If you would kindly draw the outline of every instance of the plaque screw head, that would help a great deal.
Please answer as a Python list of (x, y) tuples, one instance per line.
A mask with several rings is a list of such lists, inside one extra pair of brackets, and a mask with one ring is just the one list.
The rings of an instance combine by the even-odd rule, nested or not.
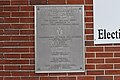
[(40, 68), (37, 69), (40, 70)]
[(38, 7), (37, 10), (40, 10)]
[(82, 69), (82, 67), (79, 68)]

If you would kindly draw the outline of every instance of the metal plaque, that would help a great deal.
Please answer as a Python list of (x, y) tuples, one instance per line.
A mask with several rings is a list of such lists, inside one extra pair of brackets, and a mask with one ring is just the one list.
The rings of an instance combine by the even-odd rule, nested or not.
[(84, 62), (84, 6), (82, 5), (42, 5), (40, 6), (35, 6), (35, 26), (36, 30), (35, 37), (35, 69), (36, 73), (43, 73), (60, 72), (79, 72), (84, 71), (85, 67)]

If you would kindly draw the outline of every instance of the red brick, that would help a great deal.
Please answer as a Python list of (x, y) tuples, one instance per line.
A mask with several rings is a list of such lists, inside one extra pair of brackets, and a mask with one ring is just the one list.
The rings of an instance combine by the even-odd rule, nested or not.
[(93, 4), (93, 0), (85, 0), (85, 4)]
[(35, 37), (34, 36), (30, 36), (30, 41), (34, 41), (35, 39)]
[(0, 12), (0, 17), (10, 17), (10, 12)]
[(4, 33), (4, 31), (2, 30), (0, 30), (0, 35), (3, 35)]
[(31, 65), (22, 65), (21, 68), (21, 70), (35, 70), (35, 66)]
[(5, 64), (5, 60), (1, 59), (3, 60), (0, 60), (0, 64)]
[(36, 73), (33, 71), (31, 71), (29, 72), (30, 76), (34, 77), (39, 76), (43, 77), (41, 76), (48, 76), (48, 73)]
[(95, 46), (112, 46), (112, 44), (95, 44)]
[(20, 80), (20, 77), (5, 77), (4, 80)]
[(10, 36), (0, 36), (0, 41), (8, 41), (12, 38)]
[(75, 1), (71, 0), (67, 0), (67, 4), (84, 4), (84, 0), (73, 0)]
[(0, 52), (29, 52), (29, 48), (0, 48)]
[(103, 47), (87, 47), (86, 50), (88, 52), (96, 52), (103, 51)]
[(20, 18), (20, 23), (34, 23), (34, 18)]
[(75, 76), (80, 75), (85, 75), (85, 72), (74, 72), (72, 73), (68, 73), (69, 76), (74, 76), (77, 75)]
[(29, 12), (12, 12), (12, 17), (29, 17)]
[(20, 54), (4, 54), (4, 58), (20, 58)]
[(28, 24), (13, 24), (9, 27), (12, 29), (30, 29), (30, 25)]
[(96, 76), (96, 80), (113, 80), (113, 76)]
[(22, 11), (34, 11), (34, 7), (32, 6), (21, 6), (20, 9)]
[(93, 10), (93, 6), (85, 6), (85, 10)]
[(5, 23), (19, 23), (19, 18), (4, 18)]
[(10, 5), (10, 1), (8, 0), (7, 1), (1, 0), (0, 3), (0, 5)]
[(48, 0), (48, 4), (65, 4), (65, 0)]
[(120, 64), (118, 63), (119, 64), (114, 64), (114, 68), (116, 69), (120, 69)]
[(95, 57), (95, 54), (93, 53), (85, 53), (85, 56), (86, 58)]
[(85, 27), (86, 25), (86, 28), (93, 28), (93, 23), (86, 23)]
[(34, 12), (30, 12), (30, 17), (34, 17)]
[(0, 70), (3, 70), (3, 66), (0, 66)]
[(29, 80), (29, 77), (21, 77), (21, 80)]
[(34, 46), (34, 42), (22, 42), (18, 44), (20, 45), (18, 46)]
[(11, 76), (11, 73), (8, 71), (0, 71), (0, 76)]
[(105, 62), (108, 63), (120, 63), (120, 58), (112, 58), (108, 59), (105, 59)]
[(29, 52), (29, 48), (15, 48), (11, 50), (13, 51), (11, 52)]
[(94, 42), (92, 41), (85, 41), (85, 46), (94, 46)]
[(0, 54), (0, 58), (3, 58), (3, 54)]
[(94, 80), (94, 77), (92, 76), (80, 76), (76, 79), (79, 80)]
[(4, 69), (7, 70), (20, 70), (20, 66), (4, 66)]
[(93, 34), (93, 29), (85, 29), (85, 34)]
[(30, 60), (30, 64), (35, 64), (35, 60)]
[(29, 41), (30, 40), (30, 36), (12, 36), (11, 39), (13, 41)]
[(102, 70), (95, 70), (91, 71), (87, 71), (87, 75), (104, 75), (104, 71)]
[(119, 76), (114, 76), (114, 80), (120, 80), (120, 76), (118, 75)]
[(96, 53), (96, 57), (113, 57), (113, 53)]
[(59, 77), (59, 80), (76, 80), (76, 77)]
[(0, 18), (0, 23), (4, 23), (4, 18)]
[(19, 34), (19, 30), (4, 30), (4, 34), (7, 35), (18, 35)]
[(21, 54), (21, 58), (34, 58), (35, 57), (34, 54)]
[(57, 77), (40, 77), (40, 80), (57, 80)]
[(29, 60), (6, 60), (5, 59), (4, 64), (29, 64)]
[(120, 75), (120, 70), (105, 70), (105, 75)]
[(34, 46), (34, 42), (19, 42), (19, 46)]
[(85, 67), (85, 69), (95, 69), (95, 65), (90, 65), (86, 64)]
[(86, 12), (86, 16), (93, 16), (93, 12)]
[(101, 65), (96, 65), (96, 69), (113, 69), (113, 64), (99, 64)]
[(20, 34), (23, 35), (29, 35), (34, 34), (34, 30), (20, 30)]
[(21, 77), (21, 80), (39, 80), (39, 77)]
[(39, 80), (39, 77), (30, 77), (29, 80)]
[(30, 52), (35, 52), (35, 48), (30, 48)]
[(49, 73), (50, 76), (66, 76), (68, 74), (66, 73)]
[(0, 24), (0, 29), (9, 29), (10, 28), (10, 24)]
[[(0, 42), (0, 47), (3, 47), (4, 46), (3, 42)], [(0, 56), (1, 58), (2, 53)]]
[(5, 6), (4, 9), (4, 11), (18, 11), (19, 10), (19, 6)]
[(8, 46), (6, 47), (15, 46), (34, 46), (34, 43), (32, 42), (0, 42), (0, 46), (5, 46), (3, 47)]
[(105, 47), (105, 51), (120, 51), (120, 47)]
[(104, 59), (87, 59), (87, 63), (104, 63)]
[(10, 46), (8, 47), (13, 46), (19, 46), (19, 43), (17, 42), (4, 42), (3, 45), (4, 47), (8, 46), (6, 47)]
[(0, 77), (0, 80), (4, 80), (3, 77), (4, 76)]
[(85, 20), (85, 22), (93, 22), (93, 17), (86, 17)]
[(38, 5), (47, 4), (47, 0), (30, 0), (30, 4), (33, 5)]
[(4, 7), (2, 6), (0, 6), (0, 11), (3, 11), (4, 9)]
[(28, 5), (28, 0), (11, 0), (11, 4), (14, 5)]
[(114, 57), (120, 57), (120, 53), (114, 53)]
[(30, 24), (30, 29), (34, 29), (35, 28), (34, 24)]
[(86, 35), (86, 40), (93, 40), (94, 39), (93, 35)]
[(13, 49), (7, 48), (0, 48), (0, 52), (11, 52), (12, 50)]
[(30, 77), (29, 80), (39, 80), (39, 77)]
[(23, 72), (25, 71), (21, 72), (15, 71), (16, 72), (12, 72), (12, 76), (29, 76), (29, 72)]

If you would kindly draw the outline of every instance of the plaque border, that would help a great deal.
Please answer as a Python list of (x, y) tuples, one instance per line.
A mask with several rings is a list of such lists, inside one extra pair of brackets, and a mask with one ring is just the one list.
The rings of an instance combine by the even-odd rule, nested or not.
[[(34, 36), (35, 40), (35, 73), (67, 73), (80, 72), (85, 72), (85, 36), (84, 38), (85, 34), (85, 28), (84, 30), (85, 24), (85, 18), (84, 9), (84, 5), (34, 5), (34, 13), (35, 17), (34, 15), (34, 20), (35, 34), (35, 38)], [(75, 70), (77, 71), (58, 71), (60, 70), (56, 71), (37, 71), (36, 66), (37, 62), (36, 64), (36, 58), (37, 54), (36, 56), (37, 52), (36, 54), (37, 51), (36, 46), (37, 45), (36, 38), (36, 33), (37, 35), (36, 30), (36, 21), (37, 23), (36, 18), (37, 20), (36, 16), (37, 18), (36, 11), (37, 13), (36, 7), (38, 6), (39, 6), (43, 7), (41, 6), (46, 7), (50, 7), (48, 6), (54, 7), (59, 6), (60, 7), (64, 6), (68, 7), (66, 6), (70, 7), (68, 6), (75, 7), (82, 7), (82, 9), (83, 13), (82, 11), (83, 17), (82, 15), (83, 19), (83, 64), (84, 62), (83, 66), (84, 66), (82, 70), (77, 70), (79, 71)]]

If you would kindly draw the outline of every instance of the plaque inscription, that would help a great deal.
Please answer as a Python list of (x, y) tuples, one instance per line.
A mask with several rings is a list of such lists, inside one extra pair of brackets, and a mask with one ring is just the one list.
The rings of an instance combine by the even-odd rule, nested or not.
[(37, 73), (44, 72), (57, 72), (76, 71), (84, 71), (84, 28), (83, 30), (84, 22), (84, 16), (83, 11), (84, 13), (83, 6), (62, 6), (56, 5), (58, 6), (36, 6), (36, 27), (36, 38), (35, 36), (36, 42), (36, 58), (35, 63), (36, 67), (35, 68)]

